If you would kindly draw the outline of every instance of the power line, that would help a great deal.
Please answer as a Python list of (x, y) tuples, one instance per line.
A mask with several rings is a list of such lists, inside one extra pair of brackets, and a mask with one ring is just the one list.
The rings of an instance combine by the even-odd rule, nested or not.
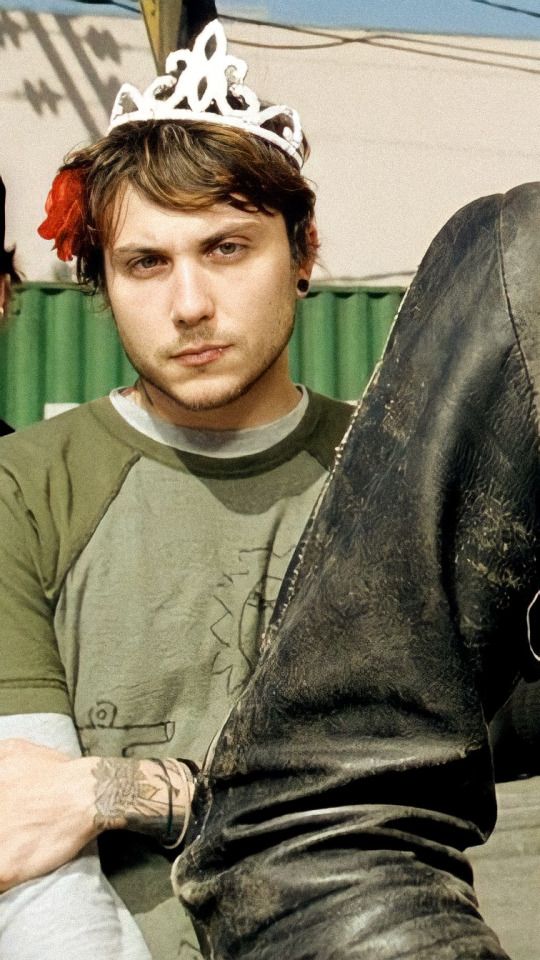
[[(423, 37), (421, 38), (415, 36), (410, 41), (416, 44), (422, 44), (434, 46), (438, 46), (461, 51), (479, 52), (503, 56), (507, 58), (540, 61), (540, 56), (536, 56), (528, 54), (499, 50), (495, 48), (490, 48), (474, 46), (462, 44), (456, 44), (448, 41), (440, 40), (431, 40)], [(385, 33), (378, 36), (390, 39), (403, 40), (403, 34), (393, 34)], [(369, 36), (366, 42), (370, 42)]]
[[(121, 0), (108, 0), (108, 5), (124, 10), (128, 11), (135, 14), (139, 12), (138, 0), (126, 0), (126, 2), (121, 2)], [(93, 0), (77, 0), (81, 3), (91, 3)], [(97, 0), (98, 3), (102, 3), (104, 0)]]
[[(344, 46), (346, 42), (339, 40), (331, 41), (324, 43), (294, 44), (280, 44), (264, 43), (231, 38), (234, 43), (240, 46), (259, 48), (263, 49), (284, 50), (289, 50), (293, 51), (300, 50), (317, 50)], [(355, 40), (351, 40), (350, 43), (355, 43), (360, 41)]]
[[(480, 54), (496, 55), (510, 59), (523, 59), (537, 62), (540, 58), (514, 52), (434, 40), (413, 37), (409, 40), (403, 35), (367, 32), (361, 36), (353, 36), (291, 25), (229, 15), (221, 15), (220, 19), (289, 31), (322, 38), (326, 38), (328, 42), (305, 44), (275, 44), (231, 38), (232, 42), (242, 46), (264, 49), (303, 50), (328, 48), (356, 44), (364, 44), (442, 59), (538, 75), (540, 71), (532, 67), (524, 67), (476, 57), (461, 56), (417, 49), (411, 44), (444, 47), (449, 49)], [(476, 2), (488, 2), (488, 0), (476, 0)], [(385, 40), (393, 41), (385, 44)]]
[[(381, 34), (373, 37), (369, 36), (358, 38), (346, 38), (342, 41), (331, 41), (327, 43), (291, 44), (278, 44), (266, 43), (235, 38), (231, 38), (232, 42), (239, 46), (262, 49), (299, 51), (339, 47), (352, 44), (364, 44), (370, 46), (377, 46), (382, 48), (453, 61), (478, 65), (488, 66), (520, 72), (538, 74), (540, 70), (475, 57), (459, 56), (417, 49), (413, 46), (406, 46), (392, 41), (406, 39), (401, 36)], [(540, 61), (539, 57), (508, 53), (480, 48), (453, 45), (442, 43), (432, 45), (447, 46), (451, 49), (461, 49), (472, 52), (501, 54), (501, 56)], [(409, 44), (424, 43), (429, 44), (429, 42), (411, 38)], [(386, 40), (393, 42), (388, 43), (382, 42)]]
[(398, 50), (402, 52), (413, 53), (417, 55), (477, 65), (487, 66), (495, 68), (509, 70), (515, 72), (522, 72), (535, 75), (540, 74), (540, 69), (536, 69), (532, 67), (526, 67), (473, 57), (458, 56), (441, 53), (435, 51), (421, 50), (393, 43), (389, 44), (368, 39), (364, 41), (371, 46), (377, 46), (386, 49)]
[(536, 12), (517, 7), (511, 5), (494, 2), (494, 0), (471, 0), (471, 2), (481, 3), (490, 7), (501, 9), (510, 12), (514, 12), (523, 15), (540, 19), (540, 12)]
[(257, 26), (269, 27), (273, 27), (277, 29), (309, 35), (338, 40), (348, 40), (349, 36), (334, 32), (290, 24), (278, 23), (233, 15), (219, 14), (219, 19), (235, 22), (244, 23)]
[[(343, 35), (315, 29), (289, 24), (269, 22), (253, 18), (247, 18), (233, 15), (219, 14), (221, 20), (237, 21), (262, 26), (272, 26), (280, 29), (312, 35), (321, 36), (327, 36), (333, 39), (345, 39)], [(495, 0), (469, 0), (477, 3), (535, 18), (540, 18), (540, 12), (533, 11), (507, 4), (500, 3)]]

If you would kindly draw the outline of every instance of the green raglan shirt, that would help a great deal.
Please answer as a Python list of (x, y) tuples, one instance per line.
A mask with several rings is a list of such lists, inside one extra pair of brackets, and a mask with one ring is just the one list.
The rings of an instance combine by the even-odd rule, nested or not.
[[(262, 453), (225, 460), (184, 453), (144, 435), (125, 422), (106, 397), (2, 440), (0, 462), (0, 714), (65, 713), (74, 718), (83, 752), (94, 755), (188, 757), (200, 764), (258, 657), (258, 644), (292, 553), (320, 491), (350, 417), (350, 406), (313, 394), (299, 426), (281, 442)], [(168, 857), (152, 840), (116, 831), (101, 838), (104, 870), (140, 924), (155, 960), (190, 960), (198, 955), (194, 933), (171, 894)]]

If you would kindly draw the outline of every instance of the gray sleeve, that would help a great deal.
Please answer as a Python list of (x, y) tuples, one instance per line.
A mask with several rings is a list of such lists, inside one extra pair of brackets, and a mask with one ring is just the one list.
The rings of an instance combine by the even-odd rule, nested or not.
[[(1, 895), (0, 900), (0, 956), (16, 960), (56, 960), (60, 957), (93, 960), (97, 957), (113, 957), (117, 960), (150, 960), (150, 954), (136, 923), (101, 871), (96, 845), (92, 843), (73, 861), (45, 876), (25, 883)], [(0, 717), (0, 739), (21, 738), (64, 751), (74, 757), (81, 755), (76, 732), (70, 717), (46, 713)]]

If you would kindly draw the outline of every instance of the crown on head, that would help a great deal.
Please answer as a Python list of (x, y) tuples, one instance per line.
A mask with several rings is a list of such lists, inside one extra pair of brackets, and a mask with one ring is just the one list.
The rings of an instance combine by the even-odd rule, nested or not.
[(240, 128), (251, 134), (273, 143), (290, 156), (301, 166), (303, 161), (301, 149), (303, 138), (299, 115), (296, 110), (285, 105), (261, 107), (258, 96), (243, 82), (248, 68), (244, 61), (227, 53), (227, 41), (222, 25), (215, 19), (206, 25), (195, 41), (193, 50), (184, 49), (168, 54), (165, 66), (167, 74), (156, 78), (142, 93), (130, 83), (123, 84), (116, 97), (111, 116), (109, 130), (124, 123), (151, 119), (180, 121), (195, 120)]

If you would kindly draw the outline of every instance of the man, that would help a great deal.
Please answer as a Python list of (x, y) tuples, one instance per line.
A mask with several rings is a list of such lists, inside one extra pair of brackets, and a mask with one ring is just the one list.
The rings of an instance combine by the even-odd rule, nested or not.
[(430, 246), (399, 314), (381, 366), (359, 408), (338, 456), (335, 472), (300, 545), (275, 608), (262, 657), (244, 693), (232, 711), (200, 776), (191, 839), (175, 868), (177, 893), (195, 916), (205, 956), (249, 960), (343, 960), (509, 960), (504, 949), (482, 919), (472, 885), (472, 872), (463, 850), (486, 839), (495, 822), (495, 796), (486, 722), (505, 701), (520, 674), (531, 681), (540, 674), (538, 623), (540, 307), (540, 184), (534, 183), (471, 203), (451, 219)]
[[(330, 467), (349, 418), (349, 406), (308, 393), (289, 379), (287, 352), (297, 298), (306, 295), (317, 246), (313, 215), (314, 196), (298, 169), (306, 148), (294, 110), (260, 107), (243, 83), (242, 65), (226, 54), (224, 32), (216, 21), (203, 30), (193, 50), (171, 55), (177, 72), (155, 82), (143, 96), (129, 86), (120, 91), (108, 136), (73, 155), (54, 181), (41, 234), (54, 239), (61, 257), (77, 256), (79, 277), (105, 291), (128, 356), (139, 373), (137, 384), (3, 441), (0, 475), (0, 603), (3, 643), (1, 678), (0, 823), (0, 954), (11, 957), (72, 955), (190, 960), (197, 952), (194, 934), (172, 897), (169, 872), (187, 825), (194, 773), (258, 659), (259, 641), (286, 567)], [(103, 832), (103, 867), (144, 934), (148, 950), (100, 873), (90, 844)], [(201, 68), (209, 81), (201, 94)]]

